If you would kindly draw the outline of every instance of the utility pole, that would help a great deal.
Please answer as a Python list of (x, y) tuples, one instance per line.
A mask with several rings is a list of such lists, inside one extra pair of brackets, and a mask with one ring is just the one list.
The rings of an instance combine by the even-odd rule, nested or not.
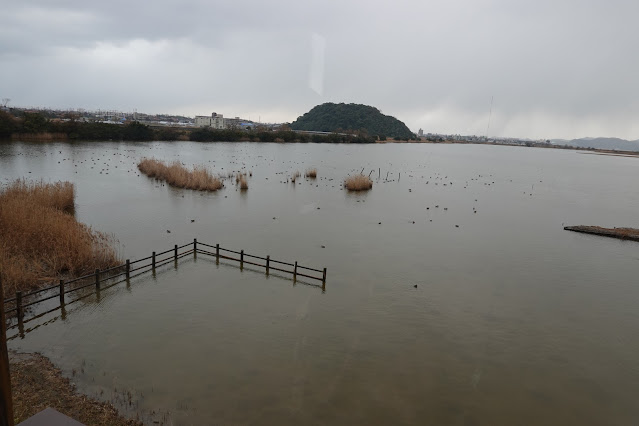
[(8, 355), (6, 341), (6, 322), (4, 308), (4, 298), (2, 284), (0, 275), (0, 355), (0, 426), (14, 426), (11, 388)]

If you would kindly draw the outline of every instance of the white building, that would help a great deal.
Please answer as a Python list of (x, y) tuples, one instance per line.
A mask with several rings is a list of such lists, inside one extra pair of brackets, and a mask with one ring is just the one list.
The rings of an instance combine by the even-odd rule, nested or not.
[(225, 125), (223, 115), (214, 112), (209, 116), (195, 116), (195, 126), (200, 127), (210, 127), (214, 129), (224, 129)]

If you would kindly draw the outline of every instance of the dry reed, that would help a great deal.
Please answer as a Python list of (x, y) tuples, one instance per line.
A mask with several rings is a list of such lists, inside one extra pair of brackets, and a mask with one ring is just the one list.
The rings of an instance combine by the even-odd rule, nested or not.
[(99, 269), (115, 266), (121, 263), (113, 246), (114, 240), (111, 236), (94, 230), (90, 227), (76, 221), (72, 214), (74, 210), (74, 186), (67, 182), (50, 183), (38, 182), (32, 183), (22, 180), (18, 180), (0, 192), (0, 270), (5, 295), (9, 295), (18, 290), (27, 290), (51, 283), (58, 279), (84, 275)]
[(248, 184), (245, 176), (243, 175), (242, 175), (239, 180), (240, 188), (242, 190), (247, 190), (248, 188)]
[(291, 177), (291, 182), (294, 183), (295, 183), (297, 178), (301, 176), (301, 173), (299, 171), (295, 171)]
[(372, 189), (373, 183), (371, 179), (363, 174), (358, 174), (360, 175), (351, 176), (345, 179), (344, 186), (350, 191), (364, 191)]
[(317, 177), (317, 170), (314, 168), (310, 168), (312, 169), (308, 169), (305, 174), (305, 177), (309, 178), (314, 179)]
[(168, 165), (161, 161), (154, 159), (143, 158), (138, 165), (138, 168), (143, 174), (156, 179), (167, 182), (171, 186), (188, 189), (203, 191), (215, 191), (222, 188), (223, 184), (221, 180), (214, 176), (203, 166), (196, 166), (191, 170), (186, 168), (176, 161)]

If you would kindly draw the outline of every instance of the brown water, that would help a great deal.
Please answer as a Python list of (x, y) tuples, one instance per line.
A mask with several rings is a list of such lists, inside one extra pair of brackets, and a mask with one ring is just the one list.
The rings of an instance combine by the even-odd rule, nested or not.
[[(639, 159), (585, 155), (570, 151), (488, 146), (395, 144), (367, 146), (338, 145), (180, 142), (148, 143), (0, 144), (0, 177), (3, 183), (18, 177), (71, 180), (77, 185), (77, 219), (117, 236), (123, 258), (136, 259), (197, 239), (203, 242), (329, 269), (326, 291), (262, 273), (221, 264), (202, 256), (133, 280), (129, 289), (121, 284), (67, 310), (64, 320), (57, 311), (37, 321), (41, 326), (9, 342), (12, 349), (43, 352), (85, 391), (107, 400), (131, 391), (130, 412), (170, 424), (593, 424), (634, 425), (639, 417), (639, 291), (636, 278), (639, 264), (639, 244), (566, 232), (561, 223), (638, 227), (639, 198), (634, 183), (639, 173)], [(205, 164), (220, 174), (243, 167), (254, 172), (246, 194), (230, 185), (219, 193), (205, 194), (163, 186), (135, 172), (135, 163), (143, 156)], [(349, 194), (339, 188), (342, 178), (363, 169), (376, 180), (370, 193)], [(287, 174), (317, 166), (318, 180), (285, 184)]]

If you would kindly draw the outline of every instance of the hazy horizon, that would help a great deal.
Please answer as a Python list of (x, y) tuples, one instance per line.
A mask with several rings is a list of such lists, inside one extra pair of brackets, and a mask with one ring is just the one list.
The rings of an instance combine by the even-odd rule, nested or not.
[(76, 0), (32, 1), (4, 4), (0, 27), (0, 98), (11, 98), (10, 105), (58, 108), (110, 109), (195, 116), (214, 112), (269, 122), (291, 122), (317, 104), (328, 102), (359, 103), (374, 106), (406, 123), (411, 130), (450, 134), (467, 134), (538, 139), (572, 139), (584, 137), (615, 137), (631, 140), (639, 139), (639, 84), (634, 76), (639, 73), (639, 60), (631, 52), (639, 33), (634, 21), (639, 4), (629, 1), (577, 0), (527, 2), (499, 0), (445, 2), (441, 0), (425, 2), (399, 1), (394, 3), (349, 1), (337, 3), (278, 0), (267, 4), (248, 0), (223, 4), (194, 0), (187, 3), (169, 1), (89, 3)]

